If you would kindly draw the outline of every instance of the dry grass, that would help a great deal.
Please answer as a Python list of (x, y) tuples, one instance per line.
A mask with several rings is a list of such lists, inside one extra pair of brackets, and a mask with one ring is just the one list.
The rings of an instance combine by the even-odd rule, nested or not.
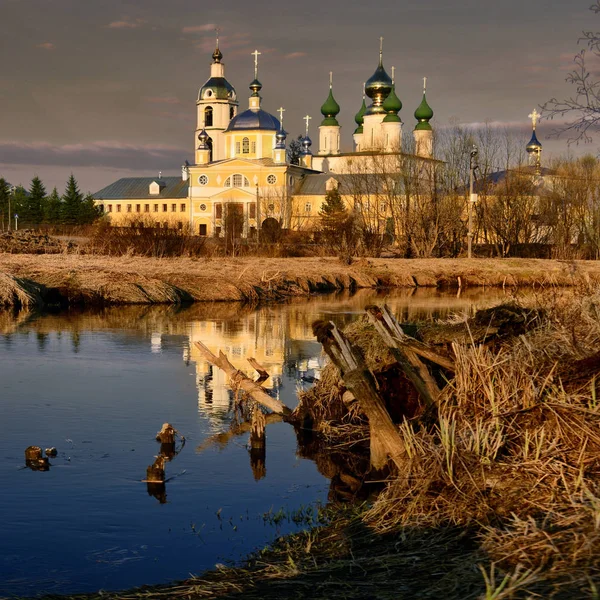
[(445, 260), (362, 259), (347, 265), (334, 258), (298, 258), (288, 259), (266, 258), (147, 258), (135, 256), (110, 257), (70, 254), (48, 255), (0, 254), (0, 273), (30, 280), (41, 286), (56, 289), (67, 302), (118, 304), (197, 301), (254, 301), (344, 289), (383, 287), (458, 286), (459, 278), (462, 286), (525, 286), (548, 287), (600, 283), (600, 262), (584, 261), (567, 262), (519, 259)]

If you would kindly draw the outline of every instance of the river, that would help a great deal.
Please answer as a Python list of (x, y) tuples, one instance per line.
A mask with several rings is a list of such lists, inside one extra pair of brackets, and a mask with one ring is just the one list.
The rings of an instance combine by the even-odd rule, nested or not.
[[(120, 589), (175, 580), (239, 559), (277, 537), (307, 525), (306, 508), (327, 502), (328, 482), (313, 462), (297, 455), (294, 431), (284, 422), (268, 425), (266, 465), (251, 469), (246, 436), (235, 437), (227, 444), (206, 444), (207, 439), (230, 428), (234, 398), (221, 373), (203, 361), (192, 343), (201, 339), (212, 351), (223, 350), (237, 367), (254, 376), (245, 358), (254, 357), (271, 375), (265, 386), (288, 406), (296, 406), (298, 389), (310, 386), (325, 363), (311, 330), (313, 320), (326, 318), (341, 326), (359, 317), (365, 304), (386, 302), (402, 320), (430, 319), (494, 304), (503, 296), (501, 291), (470, 290), (458, 296), (421, 289), (318, 297), (253, 310), (234, 304), (198, 304), (187, 307), (118, 307), (92, 311), (69, 311), (56, 314), (0, 313), (0, 404), (1, 416), (0, 457), (2, 533), (0, 537), (0, 595), (32, 595)], [(164, 422), (172, 423), (187, 440), (179, 453), (166, 466), (168, 481), (164, 488), (148, 486), (142, 480), (160, 448), (154, 437)], [(57, 449), (57, 456), (49, 459), (49, 470), (34, 470), (25, 466), (24, 451), (30, 445)]]

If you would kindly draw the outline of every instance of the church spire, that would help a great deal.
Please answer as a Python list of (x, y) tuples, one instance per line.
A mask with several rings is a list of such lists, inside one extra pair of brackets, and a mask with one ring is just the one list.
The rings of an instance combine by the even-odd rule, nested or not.
[(414, 130), (426, 130), (428, 131), (432, 129), (429, 122), (433, 117), (434, 114), (426, 99), (426, 86), (427, 78), (423, 77), (423, 96), (420, 104), (415, 111), (414, 115), (418, 122)]
[(535, 108), (529, 116), (532, 123), (532, 136), (526, 147), (526, 150), (530, 157), (530, 161), (534, 164), (537, 176), (541, 173), (541, 161), (542, 145), (539, 141), (536, 135), (536, 128), (537, 122), (541, 116)]
[(223, 57), (223, 55), (219, 48), (219, 29), (217, 28), (215, 29), (216, 37), (216, 46), (215, 50), (212, 55), (213, 61), (214, 64), (218, 64), (222, 62), (221, 61)]
[(261, 98), (259, 94), (260, 90), (262, 89), (262, 85), (258, 79), (258, 57), (262, 54), (257, 50), (256, 50), (250, 54), (254, 57), (254, 79), (250, 84), (249, 88), (252, 92), (250, 99), (250, 103), (249, 108), (253, 110), (260, 110), (260, 102)]

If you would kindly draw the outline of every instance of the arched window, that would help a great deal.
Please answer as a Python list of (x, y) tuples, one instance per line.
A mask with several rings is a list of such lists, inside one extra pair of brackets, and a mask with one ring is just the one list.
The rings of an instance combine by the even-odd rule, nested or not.
[(245, 187), (250, 187), (250, 182), (247, 177), (246, 177), (241, 174), (234, 174), (227, 178), (224, 183), (224, 187), (238, 187), (236, 188)]
[(233, 119), (235, 115), (235, 110), (234, 106), (230, 106), (230, 119)]
[[(209, 137), (207, 140), (207, 144), (209, 148), (209, 162), (212, 162), (213, 158), (213, 142), (212, 138)], [(212, 120), (212, 116), (211, 114), (211, 118)]]
[(213, 107), (209, 106), (205, 108), (204, 113), (204, 126), (207, 127), (212, 127), (213, 125)]
[(250, 152), (250, 145), (249, 138), (245, 137), (242, 141), (242, 153), (245, 154), (249, 154)]

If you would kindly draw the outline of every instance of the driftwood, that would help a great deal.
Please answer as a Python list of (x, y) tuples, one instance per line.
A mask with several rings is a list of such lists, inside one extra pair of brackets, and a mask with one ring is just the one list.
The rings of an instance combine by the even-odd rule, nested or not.
[(251, 466), (255, 480), (257, 481), (265, 477), (266, 473), (266, 437), (265, 428), (266, 424), (265, 415), (256, 403), (253, 408), (252, 416), (250, 440), (250, 460)]
[(338, 368), (346, 386), (352, 393), (369, 420), (370, 434), (371, 464), (375, 469), (380, 469), (386, 465), (389, 456), (401, 470), (404, 466), (401, 459), (405, 454), (405, 447), (396, 427), (393, 423), (377, 390), (375, 379), (366, 365), (359, 349), (352, 346), (342, 333), (330, 322), (317, 321), (313, 326), (313, 331), (317, 338), (332, 361)]
[(43, 457), (41, 447), (35, 446), (28, 446), (25, 451), (25, 458), (26, 466), (32, 470), (37, 471), (48, 471), (50, 467), (49, 461), (48, 457)]
[(284, 417), (288, 417), (293, 413), (288, 407), (278, 400), (269, 396), (261, 386), (250, 379), (243, 373), (234, 367), (223, 352), (219, 352), (219, 356), (214, 355), (205, 345), (200, 342), (194, 342), (197, 348), (205, 358), (208, 361), (224, 371), (229, 378), (232, 389), (241, 389), (250, 395), (254, 401), (274, 412), (280, 414)]
[(254, 383), (261, 384), (267, 380), (270, 376), (266, 369), (252, 357), (247, 358), (247, 360), (250, 365), (259, 373), (259, 377)]
[(366, 310), (369, 319), (407, 377), (413, 384), (428, 408), (435, 406), (441, 391), (427, 368), (417, 355), (412, 344), (407, 339), (398, 322), (386, 306), (382, 310), (375, 306), (369, 306)]

